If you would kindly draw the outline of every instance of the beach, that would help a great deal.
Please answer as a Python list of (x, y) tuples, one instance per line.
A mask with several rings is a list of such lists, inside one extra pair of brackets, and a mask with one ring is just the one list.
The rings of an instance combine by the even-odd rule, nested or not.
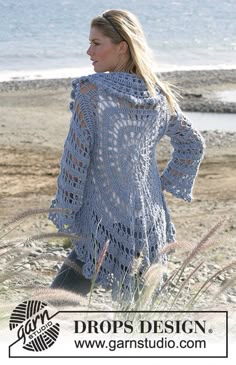
[[(69, 109), (71, 85), (71, 79), (53, 79), (55, 80), (13, 81), (0, 83), (0, 164), (1, 168), (0, 181), (0, 221), (3, 232), (7, 232), (3, 225), (17, 215), (30, 209), (49, 208), (55, 193), (60, 160), (66, 135), (69, 127), (70, 115)], [(225, 217), (230, 218), (219, 233), (215, 242), (216, 246), (209, 258), (209, 262), (220, 267), (236, 259), (236, 241), (235, 237), (236, 229), (236, 132), (213, 130), (209, 131), (206, 129), (201, 131), (206, 143), (206, 153), (196, 180), (193, 194), (194, 198), (193, 202), (189, 204), (166, 193), (166, 198), (177, 233), (177, 241), (183, 242), (197, 243), (211, 227)], [(236, 113), (236, 102), (230, 102), (218, 99), (217, 93), (224, 91), (236, 91), (236, 70), (208, 70), (206, 71), (181, 71), (162, 73), (161, 77), (177, 85), (183, 97), (180, 101), (181, 108), (185, 111)], [(47, 232), (55, 231), (55, 227), (47, 219), (46, 214), (32, 216), (23, 221), (17, 229), (18, 234), (25, 236)], [(157, 159), (161, 171), (170, 158), (171, 150), (169, 139), (165, 137), (157, 150)], [(236, 290), (232, 288), (222, 300), (222, 305), (230, 305), (236, 308)], [(47, 272), (40, 287), (48, 286), (59, 265), (53, 265), (53, 272)], [(10, 294), (7, 289), (2, 299), (6, 300)], [(35, 242), (33, 247), (40, 247), (40, 242)], [(36, 270), (35, 266), (31, 266), (31, 270)], [(44, 267), (46, 273), (47, 262)], [(223, 274), (222, 281), (226, 279)], [(64, 251), (63, 256), (69, 251)]]

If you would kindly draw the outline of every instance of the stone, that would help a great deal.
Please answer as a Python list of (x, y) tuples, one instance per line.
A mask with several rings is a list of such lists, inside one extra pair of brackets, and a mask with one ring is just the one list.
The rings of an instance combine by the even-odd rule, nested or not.
[(2, 285), (1, 288), (2, 291), (6, 291), (10, 288), (8, 286)]
[(227, 301), (230, 303), (235, 303), (236, 305), (236, 296), (231, 295), (227, 295)]

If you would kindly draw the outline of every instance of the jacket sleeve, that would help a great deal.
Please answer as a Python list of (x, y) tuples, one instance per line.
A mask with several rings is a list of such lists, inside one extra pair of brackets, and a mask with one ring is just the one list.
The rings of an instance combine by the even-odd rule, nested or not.
[(73, 100), (70, 104), (70, 109), (72, 113), (69, 131), (64, 144), (64, 149), (60, 164), (60, 172), (57, 181), (57, 190), (55, 198), (52, 201), (50, 208), (60, 208), (50, 212), (48, 217), (56, 226), (60, 232), (70, 232), (70, 228), (74, 221), (76, 213), (80, 210), (83, 202), (83, 197), (91, 155), (94, 139), (94, 115), (93, 111), (94, 103), (92, 103), (95, 86), (87, 82), (83, 82), (79, 79), (72, 81), (72, 88), (71, 97)]
[(169, 120), (166, 132), (166, 135), (170, 137), (173, 149), (172, 158), (168, 163), (161, 176), (162, 189), (165, 190), (173, 195), (186, 201), (191, 202), (193, 198), (192, 194), (195, 178), (198, 172), (199, 167), (202, 160), (205, 148), (205, 143), (203, 138), (199, 132), (194, 128), (189, 120), (185, 117), (180, 109), (177, 109), (174, 114), (172, 114)]

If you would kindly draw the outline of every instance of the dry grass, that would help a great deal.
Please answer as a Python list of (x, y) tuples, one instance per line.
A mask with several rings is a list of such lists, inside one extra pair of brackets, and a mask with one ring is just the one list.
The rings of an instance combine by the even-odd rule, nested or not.
[[(214, 272), (209, 274), (205, 277), (202, 276), (200, 270), (208, 265), (208, 260), (211, 255), (211, 251), (216, 248), (216, 246), (220, 244), (216, 237), (231, 220), (228, 218), (223, 218), (208, 231), (197, 244), (181, 243), (176, 242), (168, 245), (159, 253), (158, 261), (164, 255), (169, 255), (174, 249), (176, 258), (181, 257), (180, 263), (178, 267), (168, 273), (164, 282), (165, 271), (165, 267), (158, 263), (151, 266), (144, 276), (144, 284), (142, 289), (139, 293), (139, 299), (135, 302), (131, 308), (142, 310), (144, 308), (150, 310), (179, 310), (210, 309), (216, 306), (217, 301), (220, 297), (222, 293), (236, 285), (236, 274), (230, 275), (230, 271), (236, 269), (236, 261), (233, 260), (229, 263), (222, 263), (222, 267)], [(228, 278), (224, 281), (223, 285), (216, 280), (220, 275), (227, 273)], [(213, 285), (215, 294), (213, 296), (210, 290)]]
[[(115, 303), (110, 303), (110, 309), (118, 306), (119, 310), (164, 310), (192, 310), (204, 304), (205, 308), (209, 309), (223, 293), (236, 285), (236, 274), (234, 273), (221, 285), (217, 282), (216, 278), (223, 273), (228, 272), (236, 267), (236, 260), (228, 263), (207, 277), (196, 280), (197, 275), (201, 277), (200, 270), (206, 265), (209, 252), (218, 245), (214, 237), (231, 221), (227, 218), (221, 220), (209, 230), (197, 244), (185, 243), (175, 243), (167, 245), (159, 254), (158, 259), (143, 275), (132, 300), (128, 303), (121, 302)], [(35, 271), (26, 269), (36, 258), (29, 258), (32, 251), (30, 246), (32, 242), (53, 238), (59, 239), (72, 238), (80, 239), (80, 237), (65, 233), (44, 233), (17, 240), (7, 241), (6, 238), (8, 233), (13, 231), (24, 219), (33, 214), (49, 213), (47, 209), (24, 213), (4, 226), (6, 232), (0, 236), (0, 260), (5, 259), (0, 276), (0, 296), (3, 292), (3, 285), (9, 282), (9, 290), (23, 290), (31, 298), (39, 298), (46, 301), (54, 306), (68, 306), (85, 308), (89, 309), (94, 308), (92, 301), (94, 293), (94, 287), (99, 269), (109, 246), (109, 242), (104, 243), (104, 248), (101, 255), (97, 261), (97, 268), (88, 300), (74, 293), (59, 289), (38, 288), (29, 282), (40, 281), (40, 276), (44, 277), (45, 271)], [(164, 255), (172, 256), (174, 251), (175, 258), (180, 256), (182, 263), (166, 276), (166, 267), (159, 263)], [(56, 262), (64, 260), (61, 256), (42, 253), (37, 256), (37, 260), (44, 258)], [(133, 276), (137, 273), (141, 261), (137, 261), (134, 266)], [(66, 258), (67, 265), (77, 270), (75, 263)], [(213, 295), (209, 291), (212, 285), (218, 286)], [(19, 283), (21, 279), (23, 284), (19, 284), (13, 289), (11, 284), (15, 281)], [(0, 318), (4, 317), (3, 304)], [(30, 285), (25, 285), (26, 281)]]

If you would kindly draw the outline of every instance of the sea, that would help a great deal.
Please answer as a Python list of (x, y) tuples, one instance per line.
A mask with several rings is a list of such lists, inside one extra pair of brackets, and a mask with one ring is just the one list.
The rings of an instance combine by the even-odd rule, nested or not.
[(141, 0), (121, 0), (117, 1), (95, 0), (0, 0), (0, 81), (37, 79), (46, 78), (76, 77), (84, 74), (93, 73), (93, 69), (86, 51), (89, 46), (89, 33), (91, 19), (108, 9), (127, 9), (134, 13), (139, 19), (143, 27), (149, 46), (153, 51), (155, 71), (187, 70), (196, 69), (236, 69), (236, 0)]

